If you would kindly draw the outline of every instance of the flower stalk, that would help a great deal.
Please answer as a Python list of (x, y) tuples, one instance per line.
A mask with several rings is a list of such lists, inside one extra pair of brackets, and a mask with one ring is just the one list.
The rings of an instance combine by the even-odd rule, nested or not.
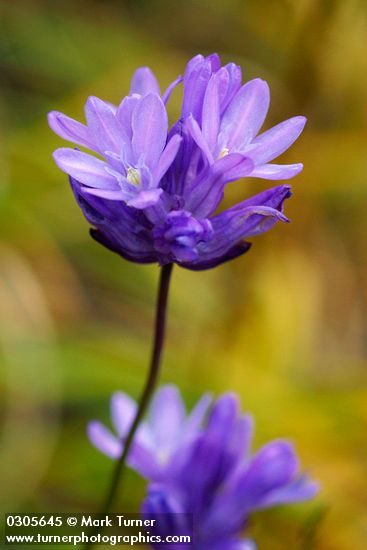
[[(156, 306), (153, 345), (148, 375), (138, 406), (134, 420), (126, 437), (123, 441), (123, 450), (121, 455), (116, 464), (101, 512), (101, 514), (108, 514), (115, 502), (121, 483), (128, 455), (133, 443), (135, 435), (149, 404), (157, 383), (160, 371), (161, 360), (164, 342), (166, 325), (166, 317), (170, 282), (173, 264), (165, 264), (161, 269)], [(86, 550), (92, 547), (93, 543), (89, 542), (85, 547)]]

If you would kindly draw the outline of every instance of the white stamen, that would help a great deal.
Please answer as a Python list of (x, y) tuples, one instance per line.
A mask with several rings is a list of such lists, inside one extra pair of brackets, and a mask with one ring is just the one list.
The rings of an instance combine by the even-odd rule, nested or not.
[(229, 148), (225, 147), (224, 147), (219, 154), (218, 159), (220, 159), (224, 157), (229, 154)]
[(138, 169), (130, 167), (129, 167), (127, 171), (127, 180), (131, 183), (135, 185), (140, 185), (141, 181), (140, 173)]

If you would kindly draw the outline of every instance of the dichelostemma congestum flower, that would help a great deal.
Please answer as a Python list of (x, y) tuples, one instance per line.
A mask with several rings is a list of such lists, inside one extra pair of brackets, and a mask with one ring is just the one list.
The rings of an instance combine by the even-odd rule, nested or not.
[[(214, 402), (209, 395), (204, 395), (190, 413), (186, 412), (180, 393), (174, 385), (167, 385), (160, 388), (155, 395), (146, 420), (140, 425), (128, 459), (129, 466), (137, 471), (148, 480), (147, 494), (142, 506), (142, 514), (148, 518), (168, 516), (167, 525), (160, 521), (158, 534), (163, 538), (167, 535), (189, 533), (195, 550), (248, 550), (256, 548), (251, 540), (241, 538), (241, 533), (248, 525), (250, 516), (256, 511), (283, 504), (300, 502), (312, 498), (318, 491), (318, 484), (299, 472), (299, 462), (293, 446), (289, 441), (280, 439), (268, 443), (252, 454), (253, 420), (249, 414), (241, 414), (238, 397), (230, 392), (221, 396)], [(91, 442), (101, 451), (117, 461), (123, 450), (124, 441), (136, 409), (136, 403), (124, 393), (115, 393), (111, 400), (111, 416), (117, 435), (112, 434), (104, 425), (97, 421), (90, 422), (88, 432)], [(177, 548), (170, 543), (167, 548)], [(165, 548), (163, 544), (156, 548)]]
[[(268, 189), (221, 212), (217, 212), (227, 183), (246, 177), (280, 180), (291, 178), (301, 171), (302, 164), (280, 165), (271, 162), (289, 148), (303, 130), (306, 119), (300, 116), (293, 117), (258, 135), (267, 114), (270, 98), (269, 90), (265, 81), (256, 79), (242, 85), (241, 68), (231, 62), (223, 67), (217, 54), (206, 57), (199, 55), (189, 61), (183, 78), (178, 77), (162, 96), (156, 78), (148, 68), (138, 69), (132, 79), (130, 94), (117, 106), (91, 96), (85, 106), (86, 126), (56, 111), (49, 113), (49, 125), (61, 137), (90, 150), (92, 154), (69, 148), (57, 149), (54, 154), (55, 163), (69, 175), (74, 194), (86, 218), (93, 226), (91, 234), (100, 243), (129, 260), (141, 263), (157, 262), (161, 265), (174, 262), (186, 268), (197, 270), (210, 268), (247, 252), (251, 245), (247, 239), (269, 230), (277, 221), (288, 221), (282, 212), (284, 202), (291, 194), (289, 185), (281, 185)], [(173, 89), (183, 81), (183, 99), (180, 119), (169, 129), (165, 104)]]

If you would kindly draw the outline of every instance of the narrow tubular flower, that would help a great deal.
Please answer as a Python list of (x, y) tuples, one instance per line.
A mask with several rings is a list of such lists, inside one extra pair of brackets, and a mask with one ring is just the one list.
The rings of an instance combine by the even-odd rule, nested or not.
[[(143, 516), (153, 518), (159, 514), (171, 514), (171, 523), (179, 522), (189, 514), (193, 515), (195, 529), (191, 532), (193, 543), (192, 547), (196, 550), (249, 550), (255, 547), (253, 541), (241, 539), (241, 534), (248, 524), (250, 516), (253, 512), (281, 504), (294, 503), (312, 498), (318, 492), (318, 484), (298, 473), (299, 467), (298, 459), (291, 443), (284, 440), (276, 440), (265, 445), (254, 455), (250, 453), (253, 424), (251, 416), (240, 414), (237, 398), (232, 394), (225, 394), (215, 403), (201, 431), (171, 459), (171, 467), (167, 468), (165, 478), (160, 482), (150, 483), (142, 509)], [(170, 527), (171, 531), (179, 532), (182, 527), (178, 524)], [(170, 533), (162, 526), (160, 533), (163, 538)], [(166, 547), (157, 544), (157, 548)]]
[[(291, 196), (290, 186), (282, 184), (262, 192), (220, 213), (216, 213), (228, 183), (248, 176), (272, 180), (283, 180), (295, 176), (302, 168), (302, 164), (282, 165), (271, 162), (292, 145), (304, 127), (305, 117), (294, 117), (258, 135), (268, 111), (270, 96), (267, 84), (259, 78), (242, 85), (241, 68), (232, 63), (222, 66), (218, 56), (214, 54), (207, 57), (198, 55), (188, 62), (183, 78), (178, 77), (162, 95), (156, 78), (149, 68), (139, 68), (132, 77), (130, 93), (117, 107), (96, 97), (90, 97), (85, 106), (86, 126), (55, 110), (49, 114), (49, 125), (59, 136), (89, 150), (92, 154), (69, 148), (57, 149), (54, 154), (55, 163), (68, 174), (79, 206), (93, 228), (91, 234), (98, 242), (129, 260), (141, 263), (177, 264), (192, 270), (209, 269), (247, 252), (251, 246), (247, 239), (266, 231), (279, 221), (288, 221), (283, 212), (284, 201)], [(166, 104), (173, 90), (183, 80), (183, 98), (181, 116), (169, 131)]]

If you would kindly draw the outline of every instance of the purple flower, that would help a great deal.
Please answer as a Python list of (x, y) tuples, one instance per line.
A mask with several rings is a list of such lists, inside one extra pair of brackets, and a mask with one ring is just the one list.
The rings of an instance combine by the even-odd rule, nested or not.
[(303, 168), (302, 164), (282, 165), (268, 164), (274, 159), (287, 150), (300, 135), (306, 122), (305, 117), (297, 116), (283, 122), (256, 137), (264, 122), (268, 111), (270, 100), (269, 88), (266, 82), (258, 78), (241, 85), (241, 68), (231, 63), (221, 68), (219, 60), (216, 55), (206, 58), (196, 56), (189, 64), (184, 78), (185, 96), (183, 113), (187, 131), (202, 151), (208, 163), (213, 164), (222, 158), (233, 153), (239, 153), (251, 159), (253, 163), (252, 171), (243, 174), (273, 180), (288, 179), (299, 173)]
[[(148, 494), (142, 506), (144, 516), (151, 518), (160, 514), (170, 514), (171, 523), (179, 522), (190, 513), (194, 518), (193, 546), (194, 550), (236, 550), (253, 548), (251, 541), (241, 539), (240, 534), (247, 525), (250, 516), (253, 512), (277, 505), (297, 502), (312, 498), (318, 492), (318, 485), (298, 473), (299, 463), (292, 445), (288, 441), (277, 440), (265, 445), (253, 456), (250, 452), (253, 422), (248, 415), (241, 415), (236, 397), (231, 394), (227, 394), (218, 399), (211, 411), (205, 427), (192, 438), (190, 445), (184, 447), (171, 460), (171, 467), (167, 466), (165, 478), (158, 482), (151, 483), (148, 489)], [(170, 529), (178, 533), (183, 530), (183, 526), (178, 523)], [(162, 526), (160, 534), (164, 536), (168, 534)], [(189, 531), (190, 526), (188, 522), (184, 530)], [(156, 545), (159, 549), (165, 545)]]
[(175, 135), (167, 143), (168, 120), (164, 103), (158, 94), (150, 93), (144, 96), (134, 94), (125, 98), (117, 109), (96, 97), (89, 97), (85, 110), (88, 126), (84, 126), (66, 117), (60, 113), (53, 112), (49, 114), (49, 123), (56, 132), (61, 134), (60, 127), (69, 139), (98, 153), (104, 157), (104, 161), (78, 150), (63, 148), (56, 150), (54, 154), (55, 162), (61, 169), (87, 187), (88, 192), (106, 199), (122, 201), (129, 206), (139, 209), (155, 204), (163, 192), (159, 185), (161, 179), (168, 169), (178, 150), (181, 140), (180, 136)]
[[(128, 458), (129, 465), (150, 480), (159, 480), (165, 477), (167, 467), (178, 450), (185, 448), (200, 430), (201, 424), (211, 402), (209, 395), (204, 395), (194, 408), (190, 414), (186, 415), (185, 407), (176, 386), (166, 385), (158, 390), (153, 399), (147, 420), (141, 423)], [(92, 443), (102, 452), (115, 460), (121, 455), (123, 448), (123, 439), (127, 434), (136, 413), (137, 406), (136, 402), (124, 393), (118, 392), (111, 397), (111, 417), (116, 435), (98, 421), (91, 421), (88, 426), (88, 435)]]
[[(250, 516), (253, 512), (281, 504), (297, 502), (312, 498), (318, 491), (318, 485), (299, 473), (299, 463), (292, 445), (285, 440), (276, 440), (264, 445), (256, 454), (251, 453), (253, 422), (251, 417), (240, 413), (238, 400), (234, 394), (225, 394), (218, 399), (208, 413), (211, 400), (208, 394), (204, 396), (187, 416), (180, 394), (175, 386), (168, 385), (161, 388), (154, 397), (147, 420), (141, 424), (128, 459), (129, 465), (150, 481), (142, 509), (143, 514), (150, 518), (167, 516), (168, 523), (159, 521), (160, 536), (189, 533), (193, 537), (195, 550), (249, 550), (254, 548), (252, 541), (241, 539), (240, 534), (247, 525)], [(117, 437), (98, 421), (91, 422), (88, 427), (88, 434), (93, 444), (104, 453), (117, 460), (122, 451), (122, 441), (130, 426), (136, 410), (136, 403), (123, 393), (115, 393), (111, 401), (111, 415)], [(195, 529), (192, 533), (192, 516)]]
[(198, 218), (185, 209), (179, 208), (162, 213), (162, 217), (155, 217), (156, 211), (143, 211), (131, 208), (122, 202), (103, 199), (90, 194), (76, 181), (71, 179), (71, 184), (78, 203), (89, 223), (95, 227), (91, 231), (92, 237), (106, 247), (128, 260), (140, 263), (150, 263), (157, 262), (162, 265), (176, 261), (180, 266), (193, 270), (202, 270), (214, 267), (248, 251), (251, 245), (246, 239), (260, 234), (268, 230), (279, 220), (288, 221), (282, 213), (284, 200), (291, 196), (290, 186), (286, 185), (277, 186), (248, 199), (225, 211), (209, 218)]
[(245, 253), (251, 246), (247, 239), (268, 230), (278, 221), (288, 221), (282, 213), (284, 200), (290, 196), (290, 186), (281, 185), (258, 194), (221, 213), (216, 213), (227, 183), (249, 175), (269, 179), (286, 179), (301, 171), (302, 164), (278, 165), (269, 163), (287, 149), (302, 131), (305, 121), (304, 117), (295, 117), (256, 137), (264, 121), (269, 103), (269, 91), (265, 82), (258, 79), (241, 86), (241, 69), (232, 63), (221, 68), (219, 57), (215, 54), (208, 57), (196, 56), (188, 63), (183, 80), (184, 90), (181, 116), (169, 132), (165, 103), (174, 87), (181, 81), (181, 77), (171, 84), (162, 99), (156, 78), (148, 68), (139, 69), (133, 76), (130, 93), (117, 108), (97, 98), (89, 98), (86, 105), (86, 126), (56, 111), (49, 114), (49, 122), (52, 129), (61, 136), (102, 156), (104, 160), (75, 149), (59, 148), (53, 155), (58, 166), (69, 175), (77, 201), (88, 221), (93, 225), (92, 236), (99, 242), (127, 259), (141, 263), (157, 262), (162, 265), (173, 262), (194, 270), (207, 269)]

